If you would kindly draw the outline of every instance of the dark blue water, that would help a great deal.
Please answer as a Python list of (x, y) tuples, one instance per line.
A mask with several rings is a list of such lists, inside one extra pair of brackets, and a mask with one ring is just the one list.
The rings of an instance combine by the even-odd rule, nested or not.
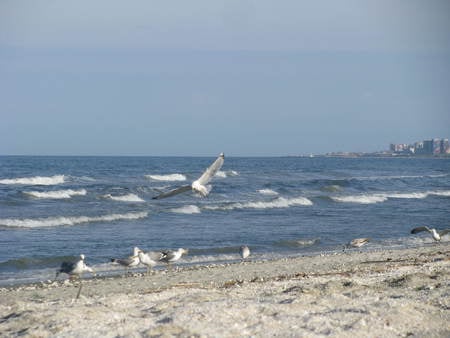
[(212, 182), (212, 190), (208, 197), (202, 198), (190, 192), (160, 200), (151, 199), (158, 193), (194, 181), (215, 158), (173, 157), (11, 157), (0, 157), (0, 285), (52, 278), (55, 270), (63, 260), (77, 257), (81, 253), (86, 255), (88, 264), (104, 272), (115, 268), (108, 263), (110, 258), (129, 256), (134, 245), (149, 250), (184, 247), (190, 249), (190, 254), (182, 261), (191, 264), (237, 260), (239, 245), (249, 244), (254, 259), (261, 259), (326, 251), (341, 250), (343, 244), (356, 237), (372, 237), (367, 249), (420, 245), (432, 241), (426, 233), (412, 236), (408, 233), (412, 227), (423, 225), (439, 228), (450, 227), (450, 159), (394, 158), (226, 158), (222, 169)]

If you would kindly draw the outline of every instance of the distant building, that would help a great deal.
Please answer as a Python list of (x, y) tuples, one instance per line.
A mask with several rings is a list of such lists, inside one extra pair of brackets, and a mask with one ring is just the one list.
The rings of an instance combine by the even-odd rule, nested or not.
[(424, 140), (423, 143), (423, 154), (425, 154), (429, 155), (433, 154), (433, 140)]
[(439, 139), (434, 139), (432, 140), (433, 148), (432, 153), (433, 155), (437, 155), (441, 153), (441, 140)]
[(447, 139), (434, 138), (434, 139), (417, 142), (411, 145), (401, 143), (397, 144), (390, 144), (390, 149), (391, 153), (401, 155), (433, 155), (450, 154), (450, 147), (449, 140)]

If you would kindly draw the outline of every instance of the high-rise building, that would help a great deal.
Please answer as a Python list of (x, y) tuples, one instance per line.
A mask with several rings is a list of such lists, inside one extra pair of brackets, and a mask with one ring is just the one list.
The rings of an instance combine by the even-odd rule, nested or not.
[(450, 149), (449, 140), (447, 139), (443, 139), (441, 140), (440, 149), (440, 153), (443, 154), (450, 154)]
[(423, 143), (423, 154), (427, 154), (429, 155), (433, 154), (433, 140), (424, 140)]
[(432, 145), (433, 149), (432, 152), (433, 155), (437, 155), (441, 153), (441, 140), (436, 138), (431, 141), (433, 142)]

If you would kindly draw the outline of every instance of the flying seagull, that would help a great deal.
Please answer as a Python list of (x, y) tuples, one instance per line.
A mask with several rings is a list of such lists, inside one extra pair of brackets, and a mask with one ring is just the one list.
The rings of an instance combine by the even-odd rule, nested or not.
[(181, 258), (183, 254), (187, 254), (188, 253), (188, 249), (179, 248), (178, 250), (174, 251), (163, 251), (161, 252), (162, 256), (159, 260), (165, 263), (170, 267), (170, 264), (174, 262), (175, 262)]
[(417, 227), (412, 229), (411, 232), (411, 234), (415, 234), (424, 231), (428, 231), (432, 236), (435, 241), (440, 241), (441, 239), (441, 237), (450, 232), (450, 229), (440, 230), (442, 231), (437, 231), (436, 229), (432, 228), (431, 229), (426, 226), (420, 226), (422, 227)]
[(221, 153), (218, 157), (205, 171), (197, 180), (193, 181), (191, 185), (186, 185), (170, 191), (162, 193), (159, 195), (152, 198), (155, 199), (160, 199), (170, 197), (176, 195), (180, 193), (186, 192), (191, 190), (198, 193), (203, 197), (206, 197), (209, 193), (212, 187), (208, 184), (214, 175), (219, 171), (222, 166), (224, 162), (224, 153)]
[(366, 244), (370, 241), (370, 238), (356, 238), (350, 241), (350, 242), (343, 246), (343, 250), (344, 252), (346, 248), (354, 247), (357, 248), (361, 247)]
[(159, 261), (162, 259), (163, 255), (162, 253), (157, 251), (153, 251), (145, 252), (139, 249), (138, 252), (138, 256), (141, 264), (145, 265), (147, 268), (147, 273), (148, 275), (150, 271), (157, 263)]
[(87, 266), (84, 261), (85, 257), (82, 253), (79, 260), (75, 262), (62, 262), (61, 267), (57, 270), (55, 279), (57, 278), (60, 273), (65, 273), (69, 275), (69, 279), (76, 277), (80, 278), (83, 273), (85, 272), (89, 272), (94, 273), (93, 269)]
[(240, 253), (242, 260), (245, 260), (250, 254), (250, 250), (248, 246), (245, 245), (240, 247)]
[(129, 268), (135, 267), (139, 265), (140, 262), (138, 254), (139, 254), (139, 248), (135, 247), (134, 247), (133, 251), (133, 255), (126, 258), (120, 259), (111, 259), (112, 264), (113, 263), (117, 263), (122, 266), (126, 268), (126, 272), (128, 272)]

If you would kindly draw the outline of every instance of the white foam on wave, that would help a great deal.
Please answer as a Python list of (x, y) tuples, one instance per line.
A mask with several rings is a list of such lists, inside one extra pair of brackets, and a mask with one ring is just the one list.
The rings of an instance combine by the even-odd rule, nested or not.
[(348, 196), (333, 196), (330, 198), (337, 202), (350, 203), (367, 204), (371, 204), (383, 202), (387, 200), (387, 197), (379, 195), (352, 195)]
[(445, 197), (450, 196), (450, 191), (427, 191), (425, 192), (420, 192), (398, 193), (389, 193), (367, 194), (356, 195), (342, 196), (331, 196), (331, 200), (332, 199), (337, 202), (349, 203), (368, 204), (372, 204), (384, 202), (390, 199), (422, 199), (426, 198), (431, 195), (439, 196), (443, 196)]
[(35, 198), (50, 199), (68, 199), (74, 196), (83, 196), (87, 194), (87, 192), (85, 189), (81, 189), (77, 190), (68, 189), (66, 190), (48, 191), (44, 192), (34, 191), (25, 191), (24, 193), (31, 196)]
[(274, 200), (270, 201), (260, 201), (240, 203), (232, 203), (227, 205), (219, 206), (206, 206), (205, 209), (214, 210), (223, 210), (246, 209), (262, 209), (283, 208), (287, 208), (293, 206), (309, 206), (313, 205), (312, 201), (304, 197), (300, 197), (288, 199), (288, 198), (279, 197)]
[(201, 213), (201, 211), (199, 207), (195, 205), (188, 205), (177, 208), (175, 208), (171, 209), (171, 212), (183, 214), (197, 214)]
[(21, 185), (54, 185), (61, 184), (65, 182), (65, 176), (63, 175), (54, 175), (56, 176), (45, 177), (41, 176), (29, 177), (16, 178), (8, 179), (4, 179), (0, 180), (0, 184), (11, 185), (16, 185), (14, 184)]
[(269, 195), (274, 196), (279, 194), (275, 191), (271, 189), (261, 189), (257, 191), (260, 192), (258, 193), (265, 195)]
[(145, 202), (145, 200), (144, 200), (135, 194), (129, 193), (131, 194), (124, 195), (114, 196), (110, 194), (105, 195), (105, 197), (110, 199), (113, 200), (123, 202)]
[(186, 180), (186, 176), (182, 174), (168, 174), (166, 175), (145, 175), (145, 177), (152, 180), (161, 181), (184, 181)]
[(225, 178), (231, 176), (238, 176), (239, 174), (238, 172), (233, 170), (225, 171), (220, 171), (220, 170), (214, 175), (217, 177), (221, 178)]
[(429, 194), (431, 195), (442, 196), (446, 197), (450, 197), (450, 191), (430, 191)]
[(98, 222), (108, 222), (120, 220), (132, 220), (137, 219), (144, 218), (148, 216), (148, 212), (134, 212), (136, 213), (116, 214), (112, 214), (100, 216), (83, 216), (65, 217), (63, 216), (59, 217), (55, 217), (31, 219), (0, 219), (0, 226), (12, 227), (27, 228), (53, 227), (60, 226), (70, 226), (83, 223)]

